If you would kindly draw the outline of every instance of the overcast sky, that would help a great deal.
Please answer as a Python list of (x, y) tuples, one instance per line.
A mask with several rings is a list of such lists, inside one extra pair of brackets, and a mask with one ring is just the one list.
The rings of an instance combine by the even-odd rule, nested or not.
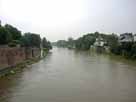
[(136, 0), (0, 0), (0, 18), (2, 22), (2, 24), (8, 23), (18, 28), (23, 32), (32, 32), (41, 34), (42, 38), (44, 36), (51, 41), (55, 41), (61, 39), (67, 39), (68, 37), (72, 37), (76, 38), (90, 32), (94, 32), (97, 31), (107, 33), (112, 33), (112, 32), (116, 33), (131, 32), (136, 33)]

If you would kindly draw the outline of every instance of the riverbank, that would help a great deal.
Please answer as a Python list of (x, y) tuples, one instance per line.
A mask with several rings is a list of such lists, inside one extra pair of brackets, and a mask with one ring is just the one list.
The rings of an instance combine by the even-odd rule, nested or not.
[(133, 62), (136, 62), (136, 59), (131, 57), (118, 54), (115, 54), (110, 51), (110, 49), (100, 48), (101, 49), (94, 48), (90, 48), (89, 52), (90, 50), (92, 53), (103, 54), (108, 56), (113, 57), (116, 59), (121, 60), (119, 59), (124, 60), (125, 60)]
[(41, 58), (35, 58), (27, 60), (26, 60), (14, 66), (8, 67), (1, 70), (0, 71), (0, 78), (8, 76), (13, 75), (22, 71), (23, 69), (28, 67), (28, 66), (33, 64), (41, 60)]
[(124, 56), (114, 54), (110, 52), (107, 52), (99, 53), (95, 51), (90, 50), (90, 52), (94, 54), (95, 55), (96, 54), (97, 55), (101, 55), (110, 59), (116, 61), (123, 63), (128, 63), (134, 65), (136, 65), (136, 59), (129, 58)]
[(27, 59), (17, 64), (12, 66), (6, 67), (0, 70), (0, 78), (6, 77), (7, 76), (14, 75), (14, 74), (22, 72), (23, 69), (28, 68), (28, 66), (38, 62), (46, 57), (49, 52), (49, 50), (45, 49), (47, 50), (43, 49), (42, 48), (41, 53), (43, 53), (41, 57), (39, 52), (39, 56)]
[(14, 47), (0, 47), (0, 76), (5, 76), (9, 74), (15, 74), (17, 70), (18, 70), (25, 67), (30, 64), (34, 63), (39, 60), (40, 60), (41, 54), (41, 49), (37, 48), (30, 48)]

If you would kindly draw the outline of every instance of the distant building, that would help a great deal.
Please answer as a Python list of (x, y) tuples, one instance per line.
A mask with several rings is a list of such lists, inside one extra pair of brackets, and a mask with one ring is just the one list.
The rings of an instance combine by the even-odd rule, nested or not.
[(123, 33), (125, 34), (121, 34), (119, 38), (119, 42), (121, 43), (128, 42), (133, 42), (134, 39), (132, 33)]
[(94, 44), (94, 46), (104, 47), (105, 43), (104, 39), (100, 37), (98, 38), (96, 38), (96, 40)]
[(134, 34), (134, 42), (136, 42), (136, 34)]
[(96, 40), (93, 46), (93, 48), (94, 48), (96, 52), (101, 52), (99, 53), (103, 52), (108, 51), (109, 47), (108, 49), (108, 46), (105, 46), (107, 43), (103, 38), (99, 36), (100, 37), (96, 38)]

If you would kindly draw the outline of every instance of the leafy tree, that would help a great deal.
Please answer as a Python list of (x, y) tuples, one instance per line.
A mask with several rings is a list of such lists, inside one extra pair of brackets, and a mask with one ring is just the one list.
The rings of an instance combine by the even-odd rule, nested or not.
[(75, 44), (74, 45), (75, 42), (73, 38), (71, 37), (69, 37), (67, 43), (67, 47), (69, 48), (73, 48)]
[(37, 47), (40, 48), (41, 40), (41, 38), (39, 34), (31, 34), (31, 42), (33, 47)]
[(98, 38), (100, 34), (100, 33), (96, 31), (94, 34), (95, 38)]
[(107, 35), (106, 39), (107, 43), (110, 48), (110, 51), (115, 54), (120, 54), (121, 52), (121, 47), (118, 42), (118, 36), (114, 34), (110, 35)]
[[(121, 47), (122, 53), (123, 56), (127, 57), (131, 57), (131, 55), (133, 55), (132, 51), (132, 47), (134, 47), (136, 46), (133, 46), (133, 42), (124, 42), (126, 43), (122, 43)], [(133, 50), (134, 52), (134, 49)]]
[(48, 43), (45, 37), (42, 39), (42, 46), (43, 48), (47, 48), (48, 47)]
[(48, 41), (47, 43), (48, 47), (47, 47), (49, 50), (52, 49), (52, 46), (50, 42)]
[(88, 35), (84, 35), (84, 36), (79, 38), (79, 39), (76, 40), (75, 44), (77, 49), (86, 50), (90, 49), (90, 46), (94, 44), (95, 40), (95, 35), (93, 34), (86, 34)]
[(75, 46), (77, 49), (81, 49), (82, 42), (82, 38), (81, 37), (79, 38), (75, 41)]
[(30, 38), (31, 40), (31, 35), (27, 33), (26, 35), (26, 33), (22, 36), (21, 41), (21, 46), (26, 47), (31, 47), (31, 41)]
[(67, 47), (67, 41), (63, 40), (58, 40), (56, 43), (57, 46), (60, 47)]
[(68, 43), (71, 44), (73, 44), (73, 38), (71, 37), (68, 38)]
[(52, 46), (50, 42), (46, 40), (45, 36), (42, 40), (42, 47), (48, 49), (48, 50), (52, 49)]
[(0, 43), (1, 45), (8, 44), (11, 40), (11, 36), (9, 32), (3, 27), (0, 27)]
[(36, 47), (40, 48), (41, 40), (40, 35), (31, 33), (25, 33), (23, 37), (21, 39), (22, 46), (29, 47)]
[(131, 53), (131, 57), (134, 59), (136, 59), (136, 44), (135, 42), (132, 46)]
[(20, 40), (21, 36), (21, 31), (20, 31), (16, 28), (11, 25), (7, 24), (6, 23), (5, 28), (11, 35), (12, 36), (12, 40)]

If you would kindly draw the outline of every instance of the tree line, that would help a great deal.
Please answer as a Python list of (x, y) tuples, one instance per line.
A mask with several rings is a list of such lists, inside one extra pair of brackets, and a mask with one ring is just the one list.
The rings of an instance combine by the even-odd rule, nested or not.
[(3, 27), (1, 24), (1, 20), (0, 22), (0, 45), (6, 45), (10, 47), (17, 47), (15, 46), (20, 45), (22, 47), (30, 47), (45, 48), (49, 50), (50, 49), (52, 49), (51, 43), (44, 37), (42, 38), (41, 39), (40, 34), (30, 33), (30, 32), (22, 34), (22, 32), (17, 28), (9, 24), (5, 24)]
[[(119, 37), (121, 36), (117, 36), (119, 35), (113, 33), (111, 34), (107, 34), (96, 32), (92, 33), (90, 33), (86, 34), (81, 37), (78, 37), (80, 38), (74, 40), (74, 39), (70, 37), (68, 40), (60, 40), (54, 43), (54, 45), (61, 47), (74, 48), (80, 50), (89, 50), (91, 46), (94, 46), (94, 42), (95, 44), (97, 38), (101, 37), (104, 41), (105, 42), (107, 42), (103, 45), (108, 47), (110, 52), (116, 55), (120, 55), (125, 57), (128, 58), (136, 59), (136, 42), (132, 41), (133, 42), (122, 42), (124, 43), (119, 42)], [(123, 33), (126, 34), (134, 35), (135, 34), (129, 33)]]

